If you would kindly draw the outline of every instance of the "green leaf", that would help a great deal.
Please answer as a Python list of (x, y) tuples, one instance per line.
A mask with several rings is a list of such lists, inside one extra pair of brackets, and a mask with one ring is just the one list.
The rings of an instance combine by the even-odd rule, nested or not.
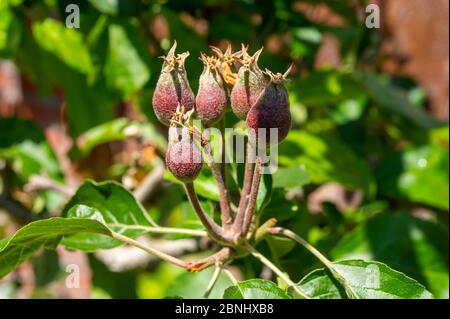
[[(373, 261), (367, 262), (360, 260), (347, 260), (333, 263), (332, 264), (333, 271), (337, 273), (346, 283), (357, 298), (362, 299), (429, 299), (434, 297), (424, 287), (416, 281), (382, 263)], [(338, 299), (347, 297), (344, 290), (328, 269), (320, 269), (312, 272), (302, 279), (298, 285), (303, 292), (312, 298), (327, 299)]]
[(380, 193), (396, 198), (400, 197), (408, 199), (412, 201), (429, 205), (449, 211), (449, 159), (448, 150), (439, 146), (429, 145), (423, 146), (409, 148), (402, 152), (394, 154), (381, 163), (376, 174), (379, 185), (384, 185), (380, 189)]
[(14, 16), (13, 11), (8, 8), (0, 8), (0, 54), (7, 53), (15, 49), (19, 43), (21, 37), (22, 31), (20, 24), (17, 18)]
[(363, 114), (366, 107), (367, 101), (367, 97), (363, 95), (359, 97), (351, 99), (344, 100), (337, 104), (333, 110), (331, 116), (335, 122), (339, 125), (344, 125), (350, 123), (359, 119)]
[(58, 276), (61, 272), (61, 268), (59, 262), (58, 253), (53, 250), (46, 250), (42, 252), (42, 253), (32, 257), (31, 260), (35, 277), (35, 282), (36, 286), (40, 287), (44, 287), (48, 284), (57, 279)]
[(334, 277), (329, 270), (325, 268), (321, 268), (313, 271), (307, 275), (298, 283), (298, 287), (308, 296), (315, 299), (343, 299), (347, 298), (345, 291), (339, 283)]
[(42, 247), (53, 248), (58, 244), (62, 236), (66, 236), (80, 232), (93, 233), (107, 235), (111, 233), (107, 227), (95, 220), (75, 218), (62, 218), (56, 217), (30, 223), (20, 229), (11, 237), (0, 240), (0, 278), (4, 276), (15, 268)]
[(375, 260), (385, 263), (389, 266), (400, 271), (422, 283), (438, 298), (448, 298), (449, 282), (448, 266), (449, 262), (449, 243), (448, 230), (433, 222), (425, 221), (407, 215), (390, 213), (375, 216), (346, 235), (334, 248), (331, 252), (331, 257), (335, 260), (352, 259)]
[(71, 68), (85, 74), (89, 73), (93, 70), (93, 66), (89, 52), (86, 46), (81, 32), (77, 31), (76, 29), (66, 28), (62, 22), (49, 18), (48, 18), (40, 22), (33, 23), (32, 28), (33, 34), (36, 41), (39, 45), (47, 51), (53, 54)]
[(131, 121), (125, 118), (119, 118), (99, 125), (92, 128), (87, 131), (81, 135), (78, 139), (78, 147), (81, 152), (86, 155), (96, 146), (104, 143), (114, 141), (126, 139), (127, 135), (125, 129), (128, 127)]
[(373, 194), (374, 190), (374, 181), (369, 168), (367, 162), (360, 158), (345, 144), (338, 138), (330, 133), (324, 133), (315, 135), (299, 130), (292, 130), (289, 134), (284, 142), (279, 145), (279, 163), (285, 166), (291, 166), (301, 164), (305, 167), (312, 183), (319, 184), (331, 181), (337, 182), (351, 189), (362, 189), (369, 195)]
[(256, 202), (256, 211), (260, 212), (261, 211), (270, 203), (270, 201), (272, 194), (272, 189), (273, 179), (271, 174), (262, 174), (261, 177), (260, 185), (258, 191)]
[(364, 94), (364, 88), (348, 74), (338, 72), (331, 70), (325, 71), (317, 71), (312, 73), (306, 77), (301, 77), (295, 80), (288, 87), (291, 98), (305, 105), (310, 106), (333, 104), (348, 99), (354, 99)]
[[(70, 134), (75, 138), (86, 130), (94, 126), (114, 118), (114, 107), (116, 102), (113, 94), (106, 89), (104, 81), (93, 82), (96, 74), (94, 69), (87, 71), (91, 64), (81, 67), (74, 67), (73, 63), (79, 64), (77, 57), (71, 64), (66, 62), (67, 56), (56, 50), (62, 47), (66, 50), (75, 51), (76, 47), (67, 48), (63, 45), (47, 45), (45, 36), (41, 34), (44, 30), (35, 34), (25, 33), (17, 55), (17, 64), (27, 73), (42, 95), (50, 95), (54, 84), (58, 85), (63, 88), (66, 105), (66, 117)], [(63, 26), (57, 26), (54, 32), (62, 36), (57, 42), (66, 43), (62, 32), (57, 31), (61, 28), (75, 32), (74, 29), (67, 29)], [(42, 29), (43, 22), (35, 22), (37, 30)], [(61, 24), (50, 19), (50, 24)], [(88, 49), (84, 46), (79, 50), (84, 51)], [(76, 38), (81, 37), (77, 32)]]
[(139, 37), (139, 30), (127, 25), (111, 24), (109, 27), (109, 48), (104, 71), (107, 85), (112, 88), (119, 91), (125, 99), (138, 90), (150, 79), (150, 71), (146, 63), (146, 57), (148, 54), (145, 48), (145, 41)]
[(273, 178), (273, 188), (284, 188), (288, 189), (293, 188), (298, 188), (303, 186), (309, 183), (309, 178), (307, 170), (303, 164), (300, 164), (289, 167), (284, 167), (280, 168), (274, 173)]
[(156, 130), (156, 129), (151, 123), (142, 123), (130, 120), (126, 118), (118, 118), (93, 127), (82, 134), (77, 140), (77, 145), (82, 155), (86, 155), (90, 153), (93, 148), (104, 143), (126, 139), (131, 136), (139, 136), (146, 143), (151, 143), (165, 152), (167, 146), (167, 142), (164, 136)]
[(266, 280), (258, 279), (251, 279), (249, 280), (240, 282), (236, 285), (230, 287), (225, 290), (223, 297), (225, 299), (292, 299), (287, 293), (277, 286), (274, 282)]
[(409, 120), (422, 129), (429, 129), (437, 126), (438, 122), (429, 116), (426, 111), (411, 104), (405, 94), (395, 87), (384, 82), (374, 74), (370, 73), (356, 73), (355, 76), (365, 86), (372, 98), (378, 105), (382, 109), (395, 113)]
[(32, 122), (16, 118), (0, 118), (0, 131), (8, 134), (0, 134), (0, 157), (7, 160), (15, 172), (20, 178), (23, 183), (27, 182), (30, 176), (35, 175), (46, 174), (51, 178), (61, 181), (62, 177), (59, 163), (54, 153), (45, 138), (41, 130), (35, 126)]
[[(145, 233), (145, 230), (130, 229), (125, 226), (114, 226), (114, 224), (127, 225), (138, 225), (149, 226), (150, 223), (146, 213), (138, 201), (124, 188), (119, 183), (111, 182), (95, 183), (91, 181), (87, 181), (79, 188), (75, 194), (66, 205), (62, 213), (65, 217), (92, 218), (96, 219), (120, 234), (133, 238)], [(112, 248), (120, 245), (120, 241), (96, 234), (77, 234), (64, 239), (63, 244), (68, 248), (92, 251), (99, 249), (103, 249)]]

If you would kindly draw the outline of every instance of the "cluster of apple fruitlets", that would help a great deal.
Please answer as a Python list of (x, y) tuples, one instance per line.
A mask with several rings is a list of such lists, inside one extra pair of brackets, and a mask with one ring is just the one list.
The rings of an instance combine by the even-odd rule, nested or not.
[[(230, 44), (224, 53), (218, 48), (210, 46), (214, 54), (210, 56), (200, 53), (200, 59), (205, 66), (199, 80), (199, 87), (196, 97), (192, 90), (186, 74), (185, 61), (190, 52), (176, 54), (176, 41), (163, 59), (162, 70), (156, 86), (152, 102), (155, 114), (161, 123), (169, 126), (169, 140), (166, 156), (166, 165), (169, 171), (184, 184), (188, 198), (211, 239), (224, 247), (211, 256), (189, 265), (188, 271), (199, 271), (213, 264), (227, 260), (243, 251), (249, 252), (245, 245), (258, 242), (258, 235), (264, 233), (276, 223), (273, 219), (259, 228), (254, 219), (258, 191), (261, 177), (262, 155), (258, 155), (250, 161), (250, 150), (265, 149), (273, 143), (280, 143), (290, 131), (291, 123), (288, 94), (284, 84), (291, 68), (283, 74), (259, 69), (258, 62), (263, 48), (250, 55), (247, 47), (243, 45), (240, 51), (233, 53)], [(215, 163), (208, 137), (192, 124), (191, 118), (195, 114), (205, 128), (209, 128), (221, 121), (225, 113), (228, 104), (238, 118), (245, 121), (248, 133), (247, 156), (243, 183), (238, 207), (232, 210), (225, 180), (226, 166), (222, 161), (220, 169)], [(217, 224), (209, 215), (204, 212), (197, 198), (193, 183), (200, 173), (203, 165), (205, 157), (217, 182), (220, 195), (220, 207), (221, 225)], [(277, 139), (270, 139), (274, 128), (277, 133)], [(226, 144), (222, 143), (222, 153)], [(221, 122), (222, 135), (224, 126)]]
[[(204, 68), (199, 80), (199, 89), (195, 97), (189, 83), (185, 67), (185, 61), (190, 52), (176, 54), (176, 41), (166, 56), (162, 57), (164, 61), (153, 97), (153, 106), (156, 116), (163, 123), (175, 128), (177, 124), (184, 125), (177, 120), (183, 119), (183, 113), (191, 115), (194, 109), (197, 117), (208, 127), (217, 123), (224, 115), (228, 102), (237, 117), (246, 121), (250, 140), (255, 144), (258, 140), (258, 129), (265, 129), (265, 141), (269, 141), (270, 128), (278, 130), (278, 143), (285, 138), (291, 126), (288, 93), (284, 86), (290, 68), (283, 74), (275, 74), (268, 70), (262, 71), (257, 64), (262, 48), (252, 55), (248, 54), (247, 49), (243, 44), (241, 51), (233, 53), (230, 47), (224, 52), (215, 47), (211, 47), (215, 55), (209, 57), (201, 52), (200, 59), (204, 64)], [(202, 166), (197, 159), (201, 153), (197, 146), (189, 139), (176, 138), (169, 138), (169, 146), (166, 159), (167, 166), (174, 176), (184, 182), (193, 181), (199, 174)]]

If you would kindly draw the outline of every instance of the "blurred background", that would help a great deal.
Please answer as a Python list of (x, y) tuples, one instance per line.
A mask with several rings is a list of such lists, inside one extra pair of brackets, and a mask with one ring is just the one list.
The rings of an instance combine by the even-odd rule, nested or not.
[[(210, 53), (209, 44), (225, 49), (229, 42), (237, 51), (242, 43), (249, 44), (251, 53), (264, 46), (259, 66), (280, 73), (294, 62), (289, 89), (294, 128), (279, 148), (281, 169), (274, 179), (270, 205), (263, 212), (262, 219), (275, 217), (301, 234), (333, 260), (352, 257), (381, 261), (423, 283), (438, 298), (448, 298), (448, 228), (449, 192), (448, 173), (449, 56), (449, 2), (445, 0), (312, 1), (294, 0), (191, 1), (111, 0), (68, 1), (0, 0), (0, 238), (10, 235), (20, 226), (37, 219), (59, 214), (64, 203), (83, 180), (117, 180), (133, 191), (160, 223), (170, 226), (198, 227), (198, 222), (187, 204), (179, 186), (163, 173), (158, 158), (165, 152), (166, 130), (156, 119), (150, 101), (163, 62), (159, 58), (177, 39), (179, 52), (190, 51), (185, 67), (195, 93), (203, 64), (198, 58), (200, 51)], [(0, 298), (159, 298), (169, 295), (195, 296), (211, 275), (210, 270), (197, 274), (188, 274), (132, 249), (121, 248), (89, 254), (68, 251), (60, 247), (55, 251), (44, 251), (0, 281)], [(278, 262), (296, 281), (320, 265), (302, 249), (282, 241), (272, 240), (263, 249), (275, 255)], [(207, 249), (204, 243), (178, 237), (171, 243), (166, 238), (144, 239), (175, 255), (194, 254)], [(252, 260), (245, 258), (237, 262), (234, 270), (238, 278), (271, 277), (270, 273)], [(207, 173), (203, 174), (197, 188), (205, 205), (213, 205), (218, 191)], [(80, 284), (78, 288), (67, 288), (67, 264), (80, 266)], [(368, 28), (366, 7), (370, 2), (380, 9), (379, 28)], [(69, 3), (79, 6), (79, 28), (67, 28), (65, 22), (72, 11), (65, 12)], [(139, 186), (150, 177), (156, 186), (140, 194)], [(231, 111), (226, 116), (228, 127), (240, 124)], [(217, 289), (229, 285), (226, 278), (221, 278)]]

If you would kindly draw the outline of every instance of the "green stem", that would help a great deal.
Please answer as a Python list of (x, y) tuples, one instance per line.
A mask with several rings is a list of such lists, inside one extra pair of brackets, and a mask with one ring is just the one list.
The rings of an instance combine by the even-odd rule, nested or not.
[(331, 261), (325, 257), (322, 253), (304, 239), (296, 234), (290, 230), (279, 227), (273, 227), (269, 229), (269, 233), (283, 235), (295, 241), (304, 247), (309, 251), (325, 265), (329, 269), (332, 274), (344, 287), (347, 294), (349, 298), (354, 299), (360, 299), (354, 291), (352, 287), (348, 283), (345, 278), (340, 275), (334, 268)]
[(257, 199), (261, 176), (261, 167), (262, 163), (260, 157), (257, 157), (256, 160), (254, 172), (252, 180), (252, 184), (250, 194), (249, 202), (245, 212), (245, 216), (242, 230), (242, 234), (245, 236), (248, 233), (253, 217), (256, 206)]
[(273, 227), (269, 229), (269, 233), (283, 235), (295, 241), (306, 248), (309, 251), (317, 258), (328, 268), (332, 268), (332, 262), (326, 258), (323, 254), (305, 240), (290, 230), (279, 227)]
[(226, 162), (225, 164), (226, 159), (226, 155), (225, 150), (226, 152), (225, 135), (225, 113), (222, 117), (222, 118), (219, 123), (219, 127), (221, 135), (221, 141), (222, 145), (221, 150), (221, 173), (225, 186), (226, 184)]
[(224, 268), (223, 271), (228, 277), (233, 284), (234, 285), (238, 286), (239, 288), (240, 289), (238, 280), (236, 279), (232, 273), (228, 269)]
[(207, 232), (203, 230), (187, 229), (183, 228), (161, 227), (162, 226), (156, 227), (140, 225), (131, 225), (116, 223), (111, 224), (107, 226), (128, 229), (143, 230), (150, 233), (165, 234), (178, 234), (189, 235), (199, 237), (203, 237), (207, 236)]
[(216, 266), (213, 274), (205, 292), (202, 297), (202, 298), (207, 299), (209, 296), (212, 290), (218, 279), (221, 272), (221, 268), (220, 266)]
[(217, 165), (212, 154), (211, 145), (207, 144), (204, 148), (206, 154), (208, 159), (208, 163), (215, 178), (217, 182), (219, 190), (220, 200), (221, 217), (222, 225), (225, 229), (229, 229), (232, 224), (231, 210), (230, 207), (227, 189), (220, 169)]
[(110, 237), (118, 240), (141, 249), (148, 253), (157, 257), (163, 260), (178, 266), (185, 269), (188, 267), (189, 263), (182, 260), (169, 255), (154, 248), (146, 245), (138, 241), (128, 237), (115, 232), (111, 231)]
[(216, 224), (214, 220), (209, 217), (204, 211), (199, 202), (195, 191), (193, 183), (185, 183), (184, 185), (187, 194), (192, 206), (197, 214), (197, 215), (206, 229), (211, 238), (219, 242), (224, 243), (228, 243), (229, 239), (225, 236), (224, 231), (220, 226)]
[(233, 226), (233, 230), (235, 234), (239, 237), (243, 232), (243, 227), (247, 202), (252, 183), (253, 155), (253, 149), (250, 143), (248, 141), (247, 146), (247, 153), (245, 166), (244, 173), (244, 177), (241, 195), (238, 208)]
[(247, 243), (246, 247), (249, 252), (256, 258), (258, 259), (270, 269), (279, 277), (289, 286), (293, 288), (295, 292), (303, 298), (306, 299), (310, 299), (310, 297), (308, 296), (300, 290), (296, 284), (284, 273), (269, 260), (264, 256)]

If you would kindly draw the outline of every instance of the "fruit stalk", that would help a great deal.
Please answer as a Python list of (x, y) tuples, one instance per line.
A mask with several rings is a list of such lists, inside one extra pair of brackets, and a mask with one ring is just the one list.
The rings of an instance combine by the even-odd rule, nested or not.
[(241, 192), (241, 196), (236, 216), (233, 227), (235, 234), (237, 240), (241, 235), (243, 230), (243, 226), (246, 208), (249, 195), (251, 188), (253, 171), (252, 173), (253, 165), (253, 149), (251, 144), (247, 142), (247, 153), (245, 167), (243, 185)]
[(254, 171), (249, 201), (245, 214), (244, 221), (242, 229), (242, 235), (244, 236), (248, 233), (254, 213), (260, 183), (261, 173), (261, 168), (262, 162), (261, 158), (257, 155)]
[(217, 165), (212, 154), (211, 145), (207, 144), (204, 148), (205, 152), (207, 156), (207, 160), (213, 174), (218, 184), (220, 199), (221, 219), (222, 225), (226, 231), (231, 227), (233, 221), (231, 215), (231, 211), (229, 201), (228, 194), (224, 180), (220, 169)]
[(186, 192), (191, 204), (202, 223), (205, 227), (207, 231), (211, 238), (221, 243), (228, 243), (229, 239), (225, 235), (223, 229), (212, 220), (204, 211), (199, 202), (195, 191), (194, 184), (190, 182), (184, 184)]

